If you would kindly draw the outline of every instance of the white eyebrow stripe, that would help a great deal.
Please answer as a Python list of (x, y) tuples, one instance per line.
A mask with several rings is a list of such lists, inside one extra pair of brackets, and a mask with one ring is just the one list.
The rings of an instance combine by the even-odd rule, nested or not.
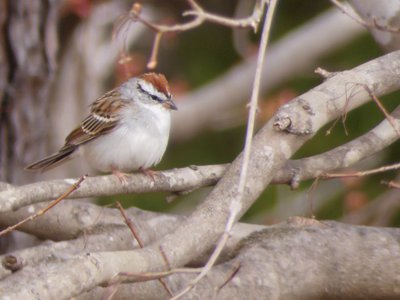
[(166, 100), (165, 99), (167, 96), (163, 93), (159, 91), (151, 84), (144, 81), (142, 82), (140, 82), (139, 85), (143, 90), (144, 91), (150, 95), (153, 95), (157, 97), (162, 100)]

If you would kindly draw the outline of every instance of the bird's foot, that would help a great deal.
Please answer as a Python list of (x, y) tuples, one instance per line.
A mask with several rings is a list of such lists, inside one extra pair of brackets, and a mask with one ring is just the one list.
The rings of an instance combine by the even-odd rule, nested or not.
[(146, 169), (142, 167), (140, 167), (139, 170), (140, 171), (145, 175), (149, 177), (153, 180), (154, 183), (155, 180), (155, 176), (157, 173), (157, 172), (150, 169)]
[(113, 169), (112, 171), (113, 175), (115, 175), (119, 180), (123, 186), (127, 186), (128, 185), (128, 181), (127, 179), (129, 175), (129, 174), (122, 172), (117, 169)]

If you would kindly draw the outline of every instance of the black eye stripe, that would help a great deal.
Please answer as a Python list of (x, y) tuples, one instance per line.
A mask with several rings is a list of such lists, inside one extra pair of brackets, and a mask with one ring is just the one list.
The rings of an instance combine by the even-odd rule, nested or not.
[(163, 99), (162, 99), (156, 95), (152, 94), (151, 94), (147, 91), (143, 89), (143, 88), (139, 83), (137, 86), (140, 91), (146, 94), (151, 97), (154, 101), (161, 102), (163, 102)]
[(162, 100), (158, 97), (155, 95), (151, 95), (150, 93), (150, 97), (154, 100), (160, 102), (162, 102)]

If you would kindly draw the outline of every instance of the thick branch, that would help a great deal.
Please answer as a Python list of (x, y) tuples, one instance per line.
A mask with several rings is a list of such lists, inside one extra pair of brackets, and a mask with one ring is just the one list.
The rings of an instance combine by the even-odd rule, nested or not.
[[(99, 196), (110, 195), (164, 191), (175, 192), (181, 192), (194, 189), (205, 186), (214, 185), (226, 170), (226, 165), (212, 165), (210, 166), (196, 166), (170, 170), (156, 173), (154, 180), (148, 176), (139, 173), (128, 176), (126, 185), (121, 185), (118, 179), (112, 175), (107, 176), (87, 177), (78, 190), (71, 194), (70, 198), (97, 197)], [(55, 199), (69, 188), (72, 183), (76, 181), (75, 179), (65, 179), (63, 180), (55, 180), (35, 183), (15, 188), (7, 186), (5, 190), (0, 193), (0, 212), (14, 210), (27, 205)]]
[[(93, 204), (66, 200), (56, 207), (49, 213), (44, 215), (39, 219), (22, 226), (22, 230), (44, 239), (60, 240), (69, 239), (69, 241), (51, 242), (30, 248), (12, 252), (0, 257), (0, 262), (7, 256), (12, 256), (23, 263), (23, 267), (34, 266), (46, 261), (51, 256), (58, 256), (80, 254), (88, 252), (127, 250), (137, 248), (138, 245), (117, 209), (103, 208)], [(160, 238), (175, 228), (184, 220), (186, 216), (168, 215), (146, 211), (135, 208), (130, 208), (125, 211), (133, 222), (142, 242), (146, 245)], [(232, 236), (224, 252), (224, 256), (232, 250), (242, 238), (255, 231), (265, 227), (262, 226), (242, 223), (235, 226)], [(4, 213), (0, 217), (0, 225), (5, 226), (12, 224), (16, 221), (27, 217), (32, 213), (32, 209), (21, 209), (11, 217)], [(4, 277), (11, 272), (0, 264), (0, 278)], [(198, 264), (203, 261), (206, 257), (197, 257), (194, 263)], [(35, 209), (40, 209), (40, 205), (36, 205)]]
[[(237, 255), (231, 260), (216, 266), (207, 274), (207, 279), (198, 283), (192, 293), (187, 294), (185, 299), (198, 299), (199, 295), (204, 299), (332, 299), (396, 299), (400, 297), (397, 279), (400, 266), (400, 230), (392, 228), (377, 228), (346, 225), (334, 222), (324, 222), (312, 221), (308, 226), (307, 221), (303, 224), (298, 222), (273, 226), (252, 235), (243, 241), (237, 251)], [(165, 299), (165, 292), (154, 282), (119, 285), (114, 300), (130, 298), (141, 299)], [(176, 274), (165, 279), (168, 286), (174, 290), (187, 284), (196, 275), (188, 274)], [(101, 298), (106, 294), (105, 288), (98, 288), (78, 298), (80, 300)], [(229, 281), (229, 276), (239, 264), (239, 270)], [(227, 279), (228, 283), (221, 287)]]

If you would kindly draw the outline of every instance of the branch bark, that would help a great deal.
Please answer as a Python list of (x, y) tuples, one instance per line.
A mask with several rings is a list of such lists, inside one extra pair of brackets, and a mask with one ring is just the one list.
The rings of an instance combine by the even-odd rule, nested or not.
[(0, 47), (0, 62), (2, 66), (0, 73), (0, 89), (2, 89), (0, 100), (0, 179), (9, 182), (20, 183), (31, 181), (34, 176), (23, 171), (23, 166), (34, 156), (38, 157), (44, 154), (47, 128), (46, 121), (46, 112), (44, 108), (48, 106), (49, 98), (49, 91), (56, 68), (57, 40), (56, 29), (60, 0), (50, 1), (33, 0), (28, 2), (20, 1), (2, 1), (2, 12), (3, 20), (0, 20), (2, 45)]
[[(398, 286), (398, 271), (400, 267), (400, 230), (393, 228), (377, 228), (345, 225), (337, 222), (320, 222), (313, 220), (303, 220), (293, 219), (288, 222), (269, 227), (253, 234), (243, 240), (230, 260), (218, 265), (207, 275), (207, 279), (198, 283), (192, 292), (186, 295), (185, 299), (198, 299), (199, 295), (206, 299), (365, 299), (396, 299), (400, 297)], [(113, 299), (165, 299), (165, 291), (154, 281), (150, 282), (119, 285)], [(174, 291), (185, 285), (196, 275), (188, 274), (177, 274), (165, 278), (167, 285)], [(97, 287), (93, 290), (78, 297), (79, 300), (98, 299), (107, 293), (106, 288)], [(229, 281), (229, 276), (238, 264), (239, 270)], [(228, 279), (227, 285), (222, 284)]]
[[(161, 172), (157, 172), (154, 180), (148, 176), (138, 173), (127, 176), (127, 185), (121, 185), (117, 178), (112, 175), (92, 177), (87, 177), (78, 190), (72, 193), (70, 198), (96, 197), (101, 196), (134, 193), (141, 193), (155, 191), (183, 192), (205, 186), (214, 185), (226, 170), (226, 165), (211, 165), (209, 166), (195, 166)], [(75, 179), (64, 179), (62, 180), (55, 180), (30, 184), (16, 188), (9, 186), (0, 193), (0, 199), (5, 201), (0, 201), (0, 212), (14, 210), (27, 205), (54, 199), (68, 189)]]
[[(318, 155), (313, 156), (296, 160), (290, 160), (284, 165), (282, 169), (278, 171), (273, 181), (275, 183), (289, 183), (293, 188), (297, 188), (300, 182), (308, 179), (315, 178), (325, 172), (331, 171), (340, 168), (344, 168), (356, 163), (384, 149), (396, 141), (400, 138), (388, 120), (384, 119), (380, 124), (363, 135), (345, 144)], [(391, 115), (396, 126), (400, 129), (400, 106), (395, 109)]]
[[(83, 254), (89, 252), (130, 250), (135, 249), (138, 245), (124, 221), (119, 211), (115, 209), (100, 207), (94, 204), (67, 200), (54, 207), (50, 214), (45, 214), (41, 218), (22, 226), (20, 230), (34, 235), (43, 239), (48, 239), (59, 242), (47, 242), (41, 245), (8, 253), (0, 257), (0, 262), (11, 256), (18, 262), (22, 262), (21, 269), (30, 266), (39, 266), (51, 256), (58, 256)], [(145, 211), (133, 207), (125, 210), (129, 218), (133, 221), (143, 243), (147, 245), (175, 229), (187, 217), (178, 215), (168, 215)], [(241, 223), (236, 225), (222, 257), (226, 257), (242, 238), (255, 231), (263, 228), (265, 226)], [(0, 215), (0, 226), (8, 226), (31, 215), (33, 210), (40, 210), (44, 204), (40, 204), (33, 207), (21, 209), (17, 213)], [(10, 269), (1, 264), (0, 269), (0, 279), (10, 275)], [(191, 263), (201, 264), (207, 256), (199, 256)]]

